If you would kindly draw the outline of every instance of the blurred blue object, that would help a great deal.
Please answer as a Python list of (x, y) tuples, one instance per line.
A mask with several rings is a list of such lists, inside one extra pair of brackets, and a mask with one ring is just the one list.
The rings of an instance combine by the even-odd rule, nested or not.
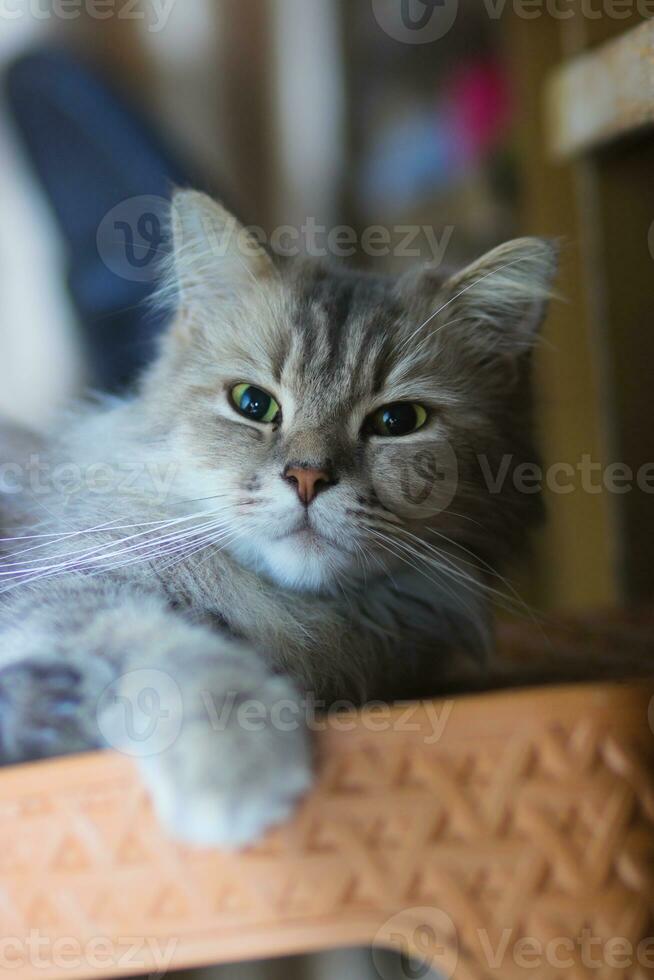
[(54, 211), (68, 250), (68, 285), (84, 331), (96, 386), (112, 392), (131, 384), (141, 367), (150, 361), (165, 314), (151, 310), (147, 302), (155, 286), (157, 262), (167, 247), (163, 219), (173, 187), (207, 184), (183, 164), (150, 123), (96, 73), (65, 50), (47, 48), (27, 53), (9, 67), (5, 80), (8, 105), (35, 172)]
[(460, 176), (457, 146), (445, 117), (436, 111), (432, 109), (417, 111), (386, 129), (376, 143), (364, 169), (362, 190), (364, 197), (371, 208), (386, 205), (390, 200), (398, 210), (410, 207), (425, 194), (436, 188), (456, 181)]

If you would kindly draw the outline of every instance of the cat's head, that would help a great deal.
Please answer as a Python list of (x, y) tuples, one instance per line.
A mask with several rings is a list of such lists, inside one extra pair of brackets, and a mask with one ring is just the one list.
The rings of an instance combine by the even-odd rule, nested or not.
[(521, 239), (501, 246), (458, 275), (445, 279), (429, 265), (395, 281), (307, 261), (278, 264), (217, 204), (195, 192), (179, 192), (173, 204), (174, 269), (179, 312), (167, 336), (161, 358), (146, 380), (145, 393), (170, 435), (177, 462), (179, 492), (214, 513), (224, 527), (224, 545), (242, 561), (285, 587), (309, 591), (334, 590), (346, 580), (385, 573), (394, 566), (461, 548), (492, 562), (516, 545), (541, 511), (538, 496), (517, 493), (510, 476), (517, 465), (532, 461), (529, 359), (543, 315), (557, 261), (553, 245), (538, 239)]

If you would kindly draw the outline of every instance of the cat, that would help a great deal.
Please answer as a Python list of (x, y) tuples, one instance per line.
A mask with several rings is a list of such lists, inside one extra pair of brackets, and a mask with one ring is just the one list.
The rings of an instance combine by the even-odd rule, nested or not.
[[(0, 500), (0, 760), (7, 764), (115, 745), (135, 755), (162, 821), (183, 842), (239, 849), (287, 817), (312, 784), (313, 761), (307, 706), (419, 697), (482, 684), (493, 672), (492, 598), (500, 589), (497, 569), (520, 550), (542, 515), (540, 495), (519, 493), (511, 479), (490, 490), (480, 459), (493, 471), (535, 461), (530, 365), (557, 268), (557, 246), (536, 238), (515, 239), (450, 277), (427, 265), (395, 279), (302, 259), (283, 261), (270, 256), (218, 203), (192, 190), (177, 191), (171, 208), (171, 260), (163, 295), (177, 304), (157, 358), (129, 397), (96, 400), (71, 413), (43, 444), (5, 431), (0, 443), (5, 463)], [(130, 711), (157, 722), (156, 745), (144, 749)]]

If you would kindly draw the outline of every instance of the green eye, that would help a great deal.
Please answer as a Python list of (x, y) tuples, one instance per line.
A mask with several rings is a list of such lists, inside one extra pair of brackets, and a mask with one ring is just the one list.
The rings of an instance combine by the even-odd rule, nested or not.
[(398, 437), (410, 434), (422, 428), (428, 420), (428, 414), (426, 409), (418, 403), (399, 402), (380, 408), (368, 419), (368, 430), (375, 434), (386, 437)]
[(235, 386), (231, 392), (231, 399), (236, 410), (245, 417), (263, 423), (270, 424), (276, 422), (281, 412), (280, 406), (270, 394), (249, 384), (242, 383)]

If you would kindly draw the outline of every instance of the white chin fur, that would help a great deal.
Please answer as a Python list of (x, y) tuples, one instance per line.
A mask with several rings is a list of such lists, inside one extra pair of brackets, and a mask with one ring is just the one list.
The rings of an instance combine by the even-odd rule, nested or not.
[(335, 587), (340, 576), (353, 572), (351, 556), (325, 541), (307, 540), (298, 534), (275, 541), (261, 543), (260, 556), (267, 574), (280, 585), (297, 591), (314, 592), (329, 590)]

